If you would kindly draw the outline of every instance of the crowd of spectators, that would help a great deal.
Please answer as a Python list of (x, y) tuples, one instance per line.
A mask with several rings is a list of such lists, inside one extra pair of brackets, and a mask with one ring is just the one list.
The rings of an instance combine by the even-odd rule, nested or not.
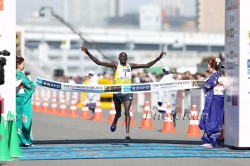
[[(155, 82), (159, 82), (162, 76), (160, 75), (162, 74), (157, 75), (154, 73), (148, 73), (144, 71), (143, 72), (139, 72), (135, 71), (136, 72), (132, 72), (132, 82), (135, 84), (144, 83)], [(178, 71), (174, 68), (170, 70), (173, 75), (173, 78), (176, 80), (205, 80), (205, 79), (210, 77), (210, 74), (206, 71), (203, 73), (199, 73), (191, 74), (190, 71), (187, 71), (182, 73), (176, 72)], [(88, 76), (82, 76), (84, 77), (79, 76), (75, 77), (69, 76), (64, 76), (60, 77), (55, 77), (54, 80), (61, 82), (75, 84), (81, 84), (86, 80), (88, 79)], [(113, 81), (113, 76), (112, 74), (102, 73), (103, 74), (98, 74), (99, 79), (107, 79), (111, 81)]]

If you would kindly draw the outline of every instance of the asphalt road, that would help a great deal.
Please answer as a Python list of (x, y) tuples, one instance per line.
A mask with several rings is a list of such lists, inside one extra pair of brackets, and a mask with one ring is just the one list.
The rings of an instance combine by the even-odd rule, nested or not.
[[(75, 118), (63, 117), (41, 113), (34, 112), (33, 117), (33, 127), (32, 131), (34, 140), (35, 147), (57, 146), (78, 145), (93, 145), (98, 146), (98, 144), (106, 145), (115, 144), (124, 144), (125, 132), (125, 127), (119, 124), (116, 131), (114, 133), (110, 132), (110, 125), (106, 122), (94, 122), (90, 120), (83, 120), (79, 118)], [(156, 165), (174, 165), (185, 166), (190, 165), (194, 166), (199, 165), (199, 166), (204, 165), (249, 165), (250, 159), (248, 158), (213, 158), (191, 157), (160, 158), (138, 158), (127, 158), (83, 159), (41, 160), (32, 160), (24, 161), (17, 159), (14, 161), (6, 163), (1, 163), (0, 165), (11, 166), (35, 166), (51, 165), (55, 166), (78, 165), (120, 165), (118, 166), (139, 165), (149, 166)], [(189, 123), (188, 119), (184, 120), (178, 120), (177, 122), (176, 133), (164, 133), (160, 132), (163, 125), (163, 120), (153, 119), (153, 124), (156, 129), (148, 130), (143, 130), (139, 128), (142, 120), (142, 114), (134, 110), (134, 115), (136, 126), (131, 127), (132, 144), (141, 144), (174, 145), (183, 146), (187, 145), (195, 148), (202, 144), (199, 138), (192, 138), (186, 137)], [(107, 121), (109, 113), (109, 110), (103, 110), (103, 118)], [(124, 115), (121, 116), (120, 122), (124, 121)], [(22, 149), (22, 152), (26, 152), (28, 150)], [(145, 151), (139, 151), (139, 153), (145, 153)], [(229, 147), (223, 146), (224, 150)], [(78, 113), (80, 114), (80, 109)]]

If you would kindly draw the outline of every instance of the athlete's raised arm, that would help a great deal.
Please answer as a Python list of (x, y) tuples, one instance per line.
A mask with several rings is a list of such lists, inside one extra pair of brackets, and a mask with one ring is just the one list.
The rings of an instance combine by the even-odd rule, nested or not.
[(89, 52), (87, 47), (83, 46), (82, 45), (81, 50), (90, 57), (90, 59), (98, 65), (105, 66), (106, 67), (110, 67), (114, 69), (118, 68), (117, 67), (117, 64), (116, 63), (104, 62), (99, 60), (95, 57)]
[(165, 54), (167, 53), (162, 50), (159, 56), (154, 60), (145, 64), (138, 64), (130, 63), (131, 69), (145, 68), (149, 68), (150, 67), (156, 63), (158, 61), (165, 55), (167, 55)]

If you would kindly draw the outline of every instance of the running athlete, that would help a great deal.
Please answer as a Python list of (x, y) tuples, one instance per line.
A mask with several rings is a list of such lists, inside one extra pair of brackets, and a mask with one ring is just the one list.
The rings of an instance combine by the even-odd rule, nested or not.
[[(118, 85), (121, 84), (130, 84), (132, 83), (131, 78), (131, 72), (133, 69), (144, 68), (148, 68), (155, 64), (158, 61), (164, 56), (162, 55), (166, 55), (166, 52), (161, 51), (160, 55), (154, 60), (146, 64), (141, 64), (127, 63), (127, 59), (128, 59), (127, 55), (124, 51), (119, 54), (119, 63), (113, 62), (105, 62), (101, 61), (96, 58), (88, 51), (87, 47), (83, 46), (84, 47), (81, 47), (82, 51), (88, 55), (92, 61), (93, 61), (98, 65), (99, 65), (112, 68), (114, 72), (114, 84)], [(116, 129), (116, 127), (119, 117), (120, 119), (121, 113), (121, 105), (124, 104), (125, 114), (126, 131), (125, 142), (130, 142), (131, 138), (129, 134), (130, 124), (130, 116), (129, 111), (132, 104), (133, 97), (133, 93), (127, 93), (121, 94), (123, 93), (118, 93), (113, 95), (113, 99), (115, 106), (116, 113), (110, 129), (113, 133)]]

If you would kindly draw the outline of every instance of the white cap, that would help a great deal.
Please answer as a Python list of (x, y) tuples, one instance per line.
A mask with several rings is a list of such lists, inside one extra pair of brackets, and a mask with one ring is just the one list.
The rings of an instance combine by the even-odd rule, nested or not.
[(88, 73), (89, 77), (90, 75), (94, 75), (94, 72), (93, 71), (89, 71)]
[(163, 72), (166, 71), (164, 72), (169, 72), (171, 70), (167, 67), (163, 67)]

